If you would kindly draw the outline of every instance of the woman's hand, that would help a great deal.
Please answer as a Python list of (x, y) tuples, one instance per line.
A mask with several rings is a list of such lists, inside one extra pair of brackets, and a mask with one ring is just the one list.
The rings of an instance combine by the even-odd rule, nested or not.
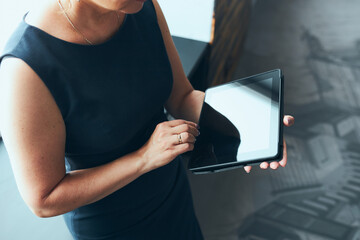
[[(275, 169), (276, 169), (280, 166), (285, 167), (285, 166), (287, 162), (287, 151), (285, 139), (283, 141), (284, 146), (283, 155), (283, 156), (282, 160), (278, 162), (279, 161), (274, 161), (269, 164), (268, 162), (263, 162), (260, 164), (260, 168), (265, 169), (267, 169), (270, 165), (270, 168)], [(295, 120), (293, 116), (287, 115), (285, 115), (283, 119), (283, 122), (285, 126), (289, 126), (288, 127), (293, 125)], [(245, 166), (244, 169), (247, 173), (249, 173), (252, 167), (250, 166)]]
[(197, 128), (197, 124), (193, 122), (182, 120), (174, 120), (170, 121), (166, 121), (158, 124), (155, 129), (149, 140), (145, 143), (143, 147), (138, 150), (142, 157), (140, 158), (143, 160), (142, 169), (144, 173), (148, 172), (154, 169), (158, 168), (167, 164), (179, 155), (185, 152), (193, 150), (196, 137), (200, 134)]

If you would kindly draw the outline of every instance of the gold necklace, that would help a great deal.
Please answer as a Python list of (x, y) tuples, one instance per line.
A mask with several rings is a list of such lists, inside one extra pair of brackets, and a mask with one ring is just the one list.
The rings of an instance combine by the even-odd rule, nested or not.
[[(71, 20), (63, 6), (62, 7), (61, 0), (58, 0), (58, 3), (60, 7), (66, 18), (74, 30), (83, 37), (86, 42), (90, 45), (94, 45), (81, 31), (77, 29)], [(118, 22), (120, 25), (120, 17), (117, 11), (115, 11), (115, 12), (117, 16)]]

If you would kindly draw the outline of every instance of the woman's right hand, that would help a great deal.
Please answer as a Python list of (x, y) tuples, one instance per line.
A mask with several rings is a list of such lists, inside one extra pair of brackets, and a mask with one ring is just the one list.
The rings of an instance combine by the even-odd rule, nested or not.
[(154, 169), (158, 168), (167, 164), (177, 157), (179, 155), (185, 152), (193, 150), (196, 138), (200, 133), (197, 128), (197, 124), (193, 122), (184, 120), (173, 120), (171, 121), (166, 121), (158, 124), (155, 129), (153, 133), (147, 142), (138, 150), (141, 156), (142, 162), (142, 169), (144, 173), (148, 172)]

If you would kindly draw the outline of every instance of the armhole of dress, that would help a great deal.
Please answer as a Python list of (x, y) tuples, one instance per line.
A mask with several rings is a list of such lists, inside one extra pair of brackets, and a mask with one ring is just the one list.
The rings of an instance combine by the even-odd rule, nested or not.
[(154, 14), (156, 19), (156, 23), (159, 25), (157, 13), (156, 9), (152, 0), (148, 0), (148, 1), (151, 6), (151, 10), (152, 8), (153, 14)]
[(155, 12), (156, 14), (156, 10), (154, 4), (152, 0), (148, 0), (149, 3), (150, 1), (150, 3), (152, 7), (152, 8)]
[(42, 78), (39, 73), (40, 71), (35, 68), (31, 63), (31, 61), (28, 61), (26, 58), (17, 56), (15, 54), (11, 53), (6, 53), (0, 57), (0, 68), (3, 61), (4, 60), (8, 58), (14, 58), (18, 59), (22, 61), (32, 69), (32, 70), (38, 77), (43, 83), (48, 90), (52, 97), (62, 116), (64, 122), (65, 122), (65, 118), (66, 110), (61, 108), (60, 105), (60, 104), (56, 99), (56, 98), (50, 88), (46, 81)]

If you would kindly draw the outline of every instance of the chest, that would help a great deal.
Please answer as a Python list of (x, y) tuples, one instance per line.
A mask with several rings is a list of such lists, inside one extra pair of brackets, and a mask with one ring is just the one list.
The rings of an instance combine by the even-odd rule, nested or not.
[(120, 43), (109, 51), (95, 51), (84, 58), (79, 56), (77, 63), (78, 69), (66, 72), (68, 100), (69, 105), (65, 120), (67, 135), (67, 152), (101, 152), (124, 145), (137, 135), (139, 130), (143, 129), (155, 115), (159, 112), (170, 95), (173, 83), (171, 67), (162, 40), (159, 36), (149, 36), (142, 33), (137, 33), (123, 41), (119, 39)]

